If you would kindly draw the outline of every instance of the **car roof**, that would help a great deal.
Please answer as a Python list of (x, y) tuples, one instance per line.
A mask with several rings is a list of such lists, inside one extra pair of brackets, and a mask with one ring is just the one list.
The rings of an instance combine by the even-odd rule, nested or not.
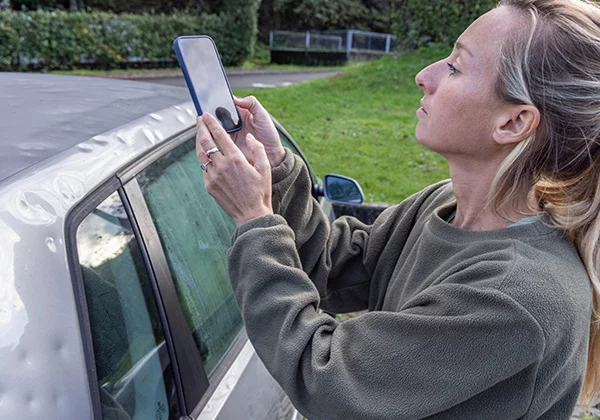
[(94, 136), (156, 111), (191, 99), (187, 89), (144, 82), (87, 77), (23, 73), (0, 73), (0, 89), (3, 93), (0, 108), (2, 134), (0, 140), (0, 181), (82, 142)]

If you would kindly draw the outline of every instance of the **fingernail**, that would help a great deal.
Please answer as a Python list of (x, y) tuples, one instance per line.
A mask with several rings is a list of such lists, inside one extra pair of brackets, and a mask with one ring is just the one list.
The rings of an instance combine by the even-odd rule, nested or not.
[(249, 139), (253, 141), (256, 140), (254, 136), (250, 133), (248, 133), (247, 136)]

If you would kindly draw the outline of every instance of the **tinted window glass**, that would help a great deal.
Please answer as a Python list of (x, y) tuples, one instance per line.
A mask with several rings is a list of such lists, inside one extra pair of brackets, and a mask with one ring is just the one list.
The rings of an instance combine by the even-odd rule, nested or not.
[(157, 420), (178, 419), (179, 415), (171, 365), (151, 287), (138, 245), (118, 194), (114, 193), (83, 220), (77, 231), (77, 244), (91, 326), (97, 376), (101, 399), (103, 419), (117, 420)]
[(204, 189), (203, 176), (196, 155), (194, 141), (188, 141), (163, 157), (139, 174), (137, 178), (155, 223), (165, 252), (181, 305), (201, 355), (208, 376), (212, 373), (242, 329), (242, 318), (233, 297), (227, 270), (226, 251), (236, 227), (234, 222), (226, 215)]

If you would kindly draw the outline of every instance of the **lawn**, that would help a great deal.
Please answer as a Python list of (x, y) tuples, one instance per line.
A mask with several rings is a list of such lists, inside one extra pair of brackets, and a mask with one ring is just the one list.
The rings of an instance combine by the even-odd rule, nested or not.
[[(138, 68), (104, 70), (90, 69), (58, 70), (49, 71), (50, 74), (87, 76), (98, 77), (123, 77), (135, 75), (136, 77), (143, 73), (152, 74), (152, 77), (163, 76), (180, 75), (181, 71), (179, 67), (171, 68)], [(344, 70), (345, 66), (326, 66), (310, 67), (297, 65), (275, 64), (264, 64), (259, 62), (247, 61), (236, 67), (225, 67), (226, 72), (244, 71), (251, 70), (280, 71), (301, 71), (332, 70)]]
[(429, 184), (448, 177), (448, 168), (444, 159), (417, 143), (414, 132), (417, 119), (415, 114), (423, 94), (415, 84), (414, 77), (424, 66), (449, 54), (449, 49), (428, 48), (394, 57), (389, 56), (373, 62), (351, 65), (344, 74), (324, 79), (320, 79), (286, 87), (267, 89), (237, 89), (233, 92), (238, 96), (255, 95), (272, 114), (283, 124), (305, 153), (319, 176), (329, 173), (337, 173), (353, 177), (360, 183), (369, 202), (398, 202)]

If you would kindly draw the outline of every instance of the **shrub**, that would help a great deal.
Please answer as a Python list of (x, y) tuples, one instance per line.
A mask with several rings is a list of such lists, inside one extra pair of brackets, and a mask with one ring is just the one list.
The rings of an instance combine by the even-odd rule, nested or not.
[(391, 30), (397, 37), (400, 45), (409, 48), (417, 48), (431, 43), (452, 44), (460, 35), (468, 25), (478, 17), (493, 8), (496, 2), (495, 0), (459, 0), (455, 1), (439, 0), (405, 0), (402, 4), (390, 12)]
[(417, 48), (431, 43), (452, 44), (469, 23), (495, 6), (495, 0), (338, 0), (263, 0), (261, 5), (260, 22), (261, 39), (266, 42), (270, 30), (279, 29), (288, 30), (355, 29), (395, 34), (398, 39), (398, 46), (406, 48)]
[(229, 8), (218, 14), (133, 15), (129, 14), (118, 15), (104, 12), (76, 13), (36, 11), (32, 12), (0, 12), (0, 70), (51, 70), (81, 68), (152, 67), (174, 66), (176, 61), (171, 42), (179, 35), (208, 34), (215, 40), (224, 65), (235, 65), (245, 60), (251, 55), (256, 33), (256, 2), (245, 2), (244, 7)]

